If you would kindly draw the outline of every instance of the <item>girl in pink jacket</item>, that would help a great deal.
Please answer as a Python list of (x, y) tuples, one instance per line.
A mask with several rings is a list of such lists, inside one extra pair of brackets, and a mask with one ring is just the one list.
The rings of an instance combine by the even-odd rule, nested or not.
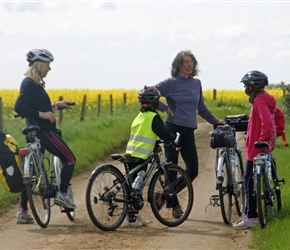
[(284, 113), (277, 107), (275, 98), (264, 90), (264, 87), (268, 85), (268, 76), (258, 70), (254, 70), (249, 72), (242, 78), (241, 82), (245, 85), (245, 93), (249, 96), (249, 100), (252, 105), (246, 137), (245, 147), (246, 157), (246, 169), (244, 175), (244, 182), (246, 194), (246, 215), (242, 219), (232, 225), (236, 229), (246, 229), (251, 227), (258, 223), (258, 216), (256, 208), (256, 199), (253, 195), (253, 160), (256, 155), (260, 153), (260, 149), (254, 147), (254, 143), (258, 141), (264, 141), (269, 143), (269, 148), (267, 148), (266, 153), (270, 153), (274, 150), (276, 143), (276, 137), (280, 136), (284, 133), (285, 121)]

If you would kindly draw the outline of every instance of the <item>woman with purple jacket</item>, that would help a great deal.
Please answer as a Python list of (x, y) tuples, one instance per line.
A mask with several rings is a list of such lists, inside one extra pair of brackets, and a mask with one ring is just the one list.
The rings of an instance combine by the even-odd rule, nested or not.
[(190, 50), (185, 50), (179, 52), (173, 60), (171, 70), (171, 77), (155, 85), (156, 88), (160, 91), (161, 95), (166, 98), (167, 104), (161, 103), (159, 109), (166, 112), (168, 116), (166, 120), (166, 124), (171, 132), (175, 134), (176, 132), (180, 132), (180, 144), (181, 148), (179, 152), (173, 148), (167, 147), (165, 150), (166, 161), (176, 164), (178, 163), (178, 157), (180, 152), (185, 164), (187, 173), (188, 173), (192, 181), (198, 176), (198, 157), (195, 142), (194, 130), (198, 127), (196, 118), (198, 114), (209, 123), (214, 125), (219, 124), (225, 124), (225, 121), (221, 120), (212, 114), (205, 104), (202, 91), (201, 81), (196, 77), (198, 73), (198, 63), (195, 57)]

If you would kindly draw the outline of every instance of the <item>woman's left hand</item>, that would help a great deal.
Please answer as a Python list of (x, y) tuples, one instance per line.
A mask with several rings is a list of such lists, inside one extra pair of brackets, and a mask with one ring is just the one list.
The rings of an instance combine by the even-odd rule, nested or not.
[(223, 120), (220, 120), (216, 123), (219, 125), (225, 125), (227, 123)]
[(71, 104), (70, 106), (71, 102), (70, 101), (62, 100), (64, 101), (59, 101), (55, 103), (57, 107), (57, 109), (61, 110), (63, 109), (67, 109), (71, 108)]

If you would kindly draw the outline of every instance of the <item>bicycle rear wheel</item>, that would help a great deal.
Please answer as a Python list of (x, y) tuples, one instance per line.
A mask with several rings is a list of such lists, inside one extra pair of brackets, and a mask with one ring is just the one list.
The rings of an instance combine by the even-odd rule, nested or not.
[[(55, 174), (56, 178), (57, 185), (59, 191), (60, 185), (60, 178), (62, 166), (62, 164), (60, 160), (57, 156), (52, 155), (52, 161), (54, 165)], [(60, 208), (61, 213), (66, 213), (67, 216), (72, 222), (75, 218), (75, 211), (76, 210), (67, 208), (61, 207)], [(69, 185), (68, 190), (68, 195), (71, 201), (74, 203), (73, 193), (71, 185)]]
[[(161, 168), (154, 174), (150, 183), (148, 193), (149, 200), (151, 207), (151, 209), (157, 220), (163, 224), (170, 227), (174, 227), (179, 225), (183, 223), (188, 217), (192, 209), (194, 198), (194, 192), (191, 180), (185, 170), (178, 166), (171, 164), (166, 167), (168, 176), (175, 176), (169, 181), (165, 174)], [(180, 208), (180, 215), (177, 214), (178, 208)], [(169, 186), (170, 181), (171, 187)]]
[(240, 151), (237, 148), (236, 153), (238, 157), (237, 160), (238, 165), (237, 168), (237, 172), (235, 176), (235, 180), (236, 182), (234, 187), (235, 191), (236, 200), (235, 201), (236, 209), (238, 216), (241, 216), (243, 212), (244, 214), (245, 212), (245, 192), (243, 182), (244, 171), (242, 155)]
[(261, 227), (264, 228), (266, 225), (268, 220), (267, 205), (267, 196), (268, 196), (266, 187), (265, 178), (269, 178), (266, 176), (265, 176), (262, 166), (256, 166), (256, 170), (258, 167), (262, 171), (258, 171), (261, 173), (256, 173), (255, 177), (256, 181), (255, 180), (256, 186), (255, 190), (256, 192), (256, 197), (258, 213), (258, 216)]
[(219, 192), (220, 205), (222, 217), (225, 224), (229, 224), (231, 220), (232, 212), (232, 206), (233, 190), (233, 186), (231, 180), (232, 173), (230, 164), (227, 160), (225, 156), (223, 156), (219, 162), (219, 164), (222, 164), (222, 179), (220, 179), (217, 185)]
[(48, 226), (50, 219), (51, 213), (50, 198), (47, 191), (48, 185), (48, 181), (47, 174), (43, 166), (38, 166), (36, 162), (33, 159), (30, 165), (30, 175), (29, 180), (25, 185), (26, 190), (31, 210), (34, 218), (40, 227), (44, 228)]
[(124, 220), (130, 199), (130, 197), (127, 185), (122, 174), (114, 165), (104, 164), (97, 167), (90, 176), (86, 191), (86, 205), (89, 216), (93, 223), (99, 228), (105, 231), (112, 231), (116, 229), (121, 225)]

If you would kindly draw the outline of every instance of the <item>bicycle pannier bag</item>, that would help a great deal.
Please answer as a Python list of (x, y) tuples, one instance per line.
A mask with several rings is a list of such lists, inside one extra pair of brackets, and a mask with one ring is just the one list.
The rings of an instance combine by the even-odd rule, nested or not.
[(7, 135), (0, 131), (0, 182), (2, 182), (7, 191), (14, 193), (21, 192), (24, 188), (21, 167), (20, 158), (17, 152), (18, 148), (18, 144), (15, 139), (11, 135)]
[(216, 129), (214, 131), (210, 132), (210, 146), (214, 149), (221, 147), (227, 147), (232, 148), (235, 144), (235, 137), (231, 126), (227, 125), (218, 125)]

